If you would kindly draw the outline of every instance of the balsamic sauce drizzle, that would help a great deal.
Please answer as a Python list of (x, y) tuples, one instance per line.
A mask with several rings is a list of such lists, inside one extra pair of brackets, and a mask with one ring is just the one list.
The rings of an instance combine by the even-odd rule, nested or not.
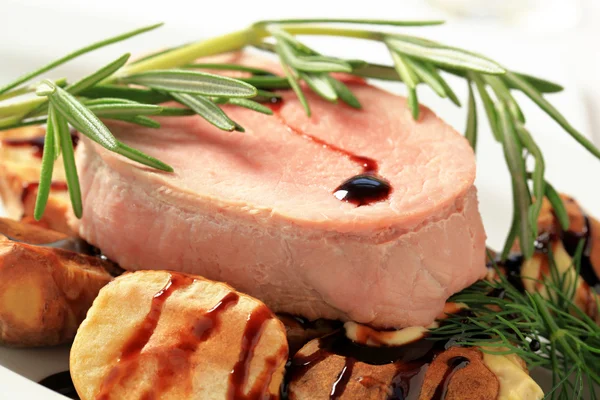
[[(24, 202), (33, 192), (35, 190), (39, 187), (39, 182), (30, 182), (23, 185), (21, 196), (21, 201)], [(65, 191), (69, 189), (66, 182), (55, 181), (57, 182), (51, 182), (50, 188), (53, 190), (60, 190)]]
[(217, 331), (220, 324), (220, 314), (238, 303), (239, 299), (239, 295), (234, 292), (229, 292), (215, 305), (193, 323), (191, 330), (183, 329), (179, 332), (179, 336), (177, 342), (172, 348), (166, 349), (160, 349), (159, 358), (159, 362), (158, 379), (153, 388), (146, 392), (141, 398), (149, 400), (158, 397), (168, 389), (174, 386), (178, 377), (179, 379), (178, 385), (185, 385), (190, 392), (194, 389), (192, 382), (193, 376), (190, 361), (191, 357), (195, 352), (200, 344), (210, 338)]
[[(35, 149), (34, 155), (41, 158), (43, 154), (43, 151), (45, 143), (45, 136), (35, 136), (37, 137), (25, 138), (6, 138), (2, 139), (2, 145), (9, 147), (31, 147)], [(78, 146), (79, 138), (75, 130), (70, 130), (71, 138), (74, 148)]]
[(45, 378), (38, 382), (41, 385), (71, 399), (78, 400), (80, 399), (75, 388), (69, 370), (61, 372), (49, 376)]
[[(443, 340), (432, 340), (422, 339), (396, 347), (371, 347), (359, 344), (348, 339), (343, 329), (319, 339), (319, 347), (314, 353), (307, 355), (295, 355), (288, 364), (286, 379), (286, 385), (301, 378), (311, 369), (331, 355), (337, 355), (345, 357), (345, 363), (331, 388), (330, 399), (339, 399), (343, 394), (349, 382), (356, 362), (360, 362), (374, 365), (395, 364), (397, 369), (391, 384), (392, 393), (388, 396), (389, 400), (416, 400), (419, 396), (427, 368), (437, 355), (444, 351), (448, 342)], [(282, 398), (286, 400), (288, 391), (287, 386), (282, 389)], [(452, 368), (458, 370), (467, 365), (457, 365), (452, 364)], [(443, 387), (439, 391), (444, 395), (444, 380), (439, 384)], [(445, 397), (438, 397), (441, 400)]]
[(43, 154), (43, 150), (45, 143), (45, 136), (38, 136), (40, 137), (24, 138), (6, 138), (2, 139), (2, 145), (9, 147), (31, 147), (35, 149), (34, 156), (41, 158)]
[(386, 200), (392, 192), (392, 188), (389, 182), (382, 177), (378, 176), (379, 168), (378, 162), (371, 158), (359, 155), (328, 142), (315, 136), (302, 131), (289, 125), (282, 116), (280, 110), (283, 105), (283, 99), (280, 99), (276, 102), (271, 102), (269, 105), (272, 110), (281, 123), (285, 125), (290, 132), (302, 137), (331, 151), (339, 154), (358, 164), (362, 168), (362, 173), (354, 176), (345, 181), (333, 191), (334, 196), (339, 200), (351, 203), (357, 206), (362, 206)]
[(330, 400), (336, 400), (340, 398), (344, 392), (349, 381), (352, 375), (353, 368), (356, 362), (356, 360), (352, 358), (346, 358), (344, 367), (340, 372), (332, 387), (330, 395)]
[(157, 326), (166, 300), (178, 289), (191, 285), (194, 280), (189, 276), (178, 274), (172, 274), (166, 285), (158, 292), (153, 297), (150, 310), (134, 333), (125, 344), (118, 359), (116, 364), (109, 373), (101, 385), (100, 390), (96, 398), (98, 400), (109, 400), (112, 389), (131, 374), (135, 371), (139, 355), (149, 341)]
[(248, 393), (243, 393), (248, 380), (250, 371), (250, 366), (254, 353), (266, 324), (266, 322), (273, 318), (273, 313), (265, 306), (263, 305), (252, 311), (248, 317), (242, 340), (238, 362), (234, 366), (229, 377), (229, 385), (227, 398), (230, 400), (262, 400), (268, 387), (265, 381), (271, 379), (272, 373), (265, 376), (258, 380)]
[[(159, 399), (164, 392), (175, 384), (185, 385), (191, 392), (193, 375), (189, 360), (201, 343), (209, 339), (219, 326), (221, 313), (238, 303), (239, 295), (233, 291), (226, 295), (214, 306), (198, 318), (192, 325), (192, 329), (183, 328), (180, 332), (175, 345), (169, 348), (159, 348), (156, 352), (152, 350), (148, 353), (158, 356), (159, 362), (158, 379), (151, 389), (142, 394), (141, 399), (146, 400)], [(244, 391), (250, 375), (250, 367), (254, 354), (267, 322), (274, 317), (266, 306), (262, 305), (251, 312), (248, 317), (244, 332), (238, 361), (230, 372), (227, 398), (231, 400), (253, 400), (274, 399), (276, 396), (266, 396), (272, 377), (280, 362), (287, 354), (287, 348), (283, 348), (274, 356), (268, 357), (265, 361), (265, 367), (248, 392)], [(140, 356), (156, 330), (165, 302), (175, 291), (190, 286), (194, 281), (193, 277), (173, 273), (165, 286), (153, 298), (150, 310), (133, 334), (124, 345), (116, 364), (105, 378), (96, 397), (97, 400), (109, 400), (113, 389), (122, 382), (126, 381), (136, 370), (141, 361)], [(188, 373), (187, 382), (181, 383), (181, 374)], [(177, 363), (171, 362), (171, 359), (177, 359)]]

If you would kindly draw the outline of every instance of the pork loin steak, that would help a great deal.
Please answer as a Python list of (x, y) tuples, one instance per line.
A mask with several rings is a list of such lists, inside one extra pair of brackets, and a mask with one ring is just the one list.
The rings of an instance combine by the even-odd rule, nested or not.
[[(246, 129), (246, 133), (221, 131), (196, 116), (161, 119), (162, 129), (156, 130), (112, 122), (108, 127), (124, 142), (174, 166), (175, 174), (156, 172), (108, 152), (85, 138), (77, 153), (84, 203), (83, 217), (77, 227), (81, 235), (126, 269), (167, 269), (200, 275), (226, 283), (265, 302), (275, 311), (302, 315), (308, 318), (349, 319), (383, 328), (430, 324), (441, 311), (447, 298), (485, 275), (485, 237), (476, 198), (474, 154), (465, 139), (423, 106), (419, 122), (413, 121), (404, 99), (362, 83), (347, 83), (363, 105), (362, 111), (329, 103), (308, 92), (314, 117), (308, 118), (292, 92), (283, 92), (283, 102), (273, 117), (236, 107), (223, 106), (228, 115)], [(387, 199), (360, 207), (337, 199), (332, 192), (348, 178), (361, 173), (363, 165), (330, 145), (378, 161), (380, 175), (394, 188)]]

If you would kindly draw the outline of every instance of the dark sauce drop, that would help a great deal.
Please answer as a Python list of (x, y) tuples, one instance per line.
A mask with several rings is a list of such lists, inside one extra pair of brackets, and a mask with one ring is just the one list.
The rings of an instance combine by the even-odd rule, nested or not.
[(362, 174), (354, 176), (344, 182), (333, 191), (334, 196), (339, 200), (348, 202), (358, 206), (362, 206), (381, 201), (386, 200), (389, 196), (392, 190), (391, 186), (388, 181), (383, 178), (378, 176), (379, 166), (377, 161), (371, 158), (359, 155), (290, 126), (281, 115), (280, 110), (283, 104), (283, 99), (277, 99), (276, 103), (271, 103), (270, 107), (279, 120), (293, 133), (313, 142), (330, 151), (337, 153), (355, 163), (362, 169)]
[[(45, 136), (37, 136), (39, 137), (25, 138), (6, 138), (2, 140), (2, 145), (9, 147), (31, 147), (35, 149), (35, 156), (42, 157), (45, 143)], [(74, 149), (77, 146), (79, 139), (75, 130), (71, 130), (71, 137), (73, 144)]]
[(339, 200), (351, 203), (360, 206), (367, 205), (376, 202), (382, 201), (388, 198), (392, 190), (391, 185), (385, 180), (376, 176), (367, 174), (361, 174), (348, 179), (337, 188), (336, 188), (333, 195)]
[(269, 97), (269, 102), (268, 106), (270, 107), (273, 112), (278, 112), (283, 104), (283, 99), (280, 97), (271, 97), (270, 99)]
[(530, 350), (535, 352), (539, 351), (541, 347), (541, 343), (537, 340), (536, 341), (535, 339), (531, 341), (529, 345)]
[(39, 384), (45, 387), (71, 399), (79, 400), (80, 399), (75, 388), (69, 371), (64, 371), (49, 376), (39, 381)]
[(600, 295), (600, 277), (597, 276), (591, 261), (592, 240), (591, 239), (591, 224), (588, 216), (584, 214), (584, 222), (585, 222), (583, 230), (580, 232), (567, 231), (563, 232), (562, 239), (565, 249), (571, 257), (575, 257), (579, 245), (583, 240), (583, 249), (580, 261), (580, 274), (584, 281)]

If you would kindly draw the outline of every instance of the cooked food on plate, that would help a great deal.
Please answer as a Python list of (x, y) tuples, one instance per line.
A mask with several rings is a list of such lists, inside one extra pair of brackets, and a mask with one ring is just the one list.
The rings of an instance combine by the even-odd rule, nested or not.
[[(238, 398), (260, 399), (278, 397), (288, 355), (288, 349), (284, 326), (264, 304), (223, 284), (184, 274), (162, 271), (142, 271), (123, 275), (112, 282), (101, 291), (80, 328), (71, 350), (71, 375), (81, 399), (112, 399), (135, 398), (185, 399), (190, 398), (215, 399)], [(122, 304), (130, 304), (125, 311)]]
[[(83, 138), (78, 156), (84, 209), (82, 219), (77, 221), (79, 234), (124, 268), (132, 270), (166, 268), (226, 282), (266, 303), (274, 311), (301, 315), (310, 319), (321, 318), (351, 320), (384, 328), (431, 324), (449, 296), (485, 276), (485, 236), (477, 205), (474, 154), (465, 139), (423, 106), (419, 121), (414, 121), (406, 107), (406, 100), (363, 83), (346, 83), (365, 106), (359, 111), (333, 104), (307, 92), (315, 117), (308, 120), (293, 93), (284, 93), (274, 106), (275, 117), (226, 104), (222, 109), (246, 131), (225, 133), (197, 116), (161, 120), (161, 130), (116, 123), (106, 125), (126, 144), (169, 163), (177, 172), (169, 174), (148, 170)], [(338, 200), (332, 193), (348, 179), (380, 179), (389, 187), (389, 193), (380, 201), (357, 198), (364, 206)], [(402, 291), (397, 288), (400, 280), (407, 282)], [(245, 66), (242, 56), (236, 60)]]
[[(528, 370), (539, 366), (552, 371), (555, 397), (582, 398), (584, 385), (591, 393), (600, 381), (600, 224), (570, 197), (561, 194), (545, 179), (543, 155), (525, 126), (526, 119), (511, 91), (524, 92), (594, 156), (600, 152), (543, 97), (563, 89), (557, 84), (511, 71), (483, 56), (413, 36), (345, 28), (338, 23), (382, 25), (436, 25), (436, 21), (285, 20), (260, 22), (240, 32), (163, 51), (130, 61), (127, 53), (78, 81), (44, 79), (29, 86), (23, 84), (82, 53), (157, 28), (147, 27), (91, 45), (0, 88), (0, 196), (10, 219), (0, 219), (0, 344), (29, 347), (70, 343), (70, 369), (41, 380), (40, 384), (74, 398), (89, 400), (132, 399), (211, 399), (242, 400), (289, 399), (538, 400), (545, 395)], [(514, 216), (505, 247), (498, 253), (487, 251), (474, 180), (478, 122), (476, 92), (504, 154), (513, 184)], [(297, 33), (349, 37), (381, 41), (390, 52), (393, 66), (325, 56), (296, 39)], [(418, 102), (417, 85), (427, 85), (441, 97), (461, 103), (444, 77), (449, 73), (466, 79), (469, 87), (467, 125), (464, 137)], [(367, 79), (404, 82), (408, 97), (397, 96), (371, 85)], [(247, 52), (249, 45), (277, 56), (279, 60)], [(12, 100), (33, 91), (38, 97)]]
[[(6, 215), (12, 218), (21, 219), (33, 224), (70, 235), (74, 234), (68, 224), (65, 216), (70, 209), (67, 187), (62, 166), (62, 160), (57, 160), (54, 170), (54, 181), (51, 185), (49, 198), (44, 216), (36, 221), (33, 216), (34, 207), (38, 191), (40, 170), (44, 143), (45, 129), (38, 126), (0, 131), (0, 190)], [(74, 132), (72, 138), (74, 144), (77, 144), (78, 137)]]
[[(0, 343), (11, 346), (46, 346), (70, 342), (74, 337), (78, 327), (85, 317), (87, 311), (101, 288), (113, 278), (109, 272), (116, 268), (111, 262), (92, 255), (85, 254), (87, 248), (82, 248), (77, 241), (61, 233), (6, 219), (0, 217)], [(76, 253), (63, 248), (77, 249)]]

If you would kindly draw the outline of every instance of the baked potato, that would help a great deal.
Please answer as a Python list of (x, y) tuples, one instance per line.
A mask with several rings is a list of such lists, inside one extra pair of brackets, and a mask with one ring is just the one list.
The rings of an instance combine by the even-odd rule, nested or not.
[(203, 399), (261, 399), (278, 397), (288, 353), (284, 326), (266, 306), (254, 298), (235, 291), (226, 284), (213, 282), (200, 277), (162, 271), (140, 271), (122, 275), (102, 289), (79, 330), (72, 346), (70, 359), (71, 373), (75, 387), (82, 400), (101, 399)]

